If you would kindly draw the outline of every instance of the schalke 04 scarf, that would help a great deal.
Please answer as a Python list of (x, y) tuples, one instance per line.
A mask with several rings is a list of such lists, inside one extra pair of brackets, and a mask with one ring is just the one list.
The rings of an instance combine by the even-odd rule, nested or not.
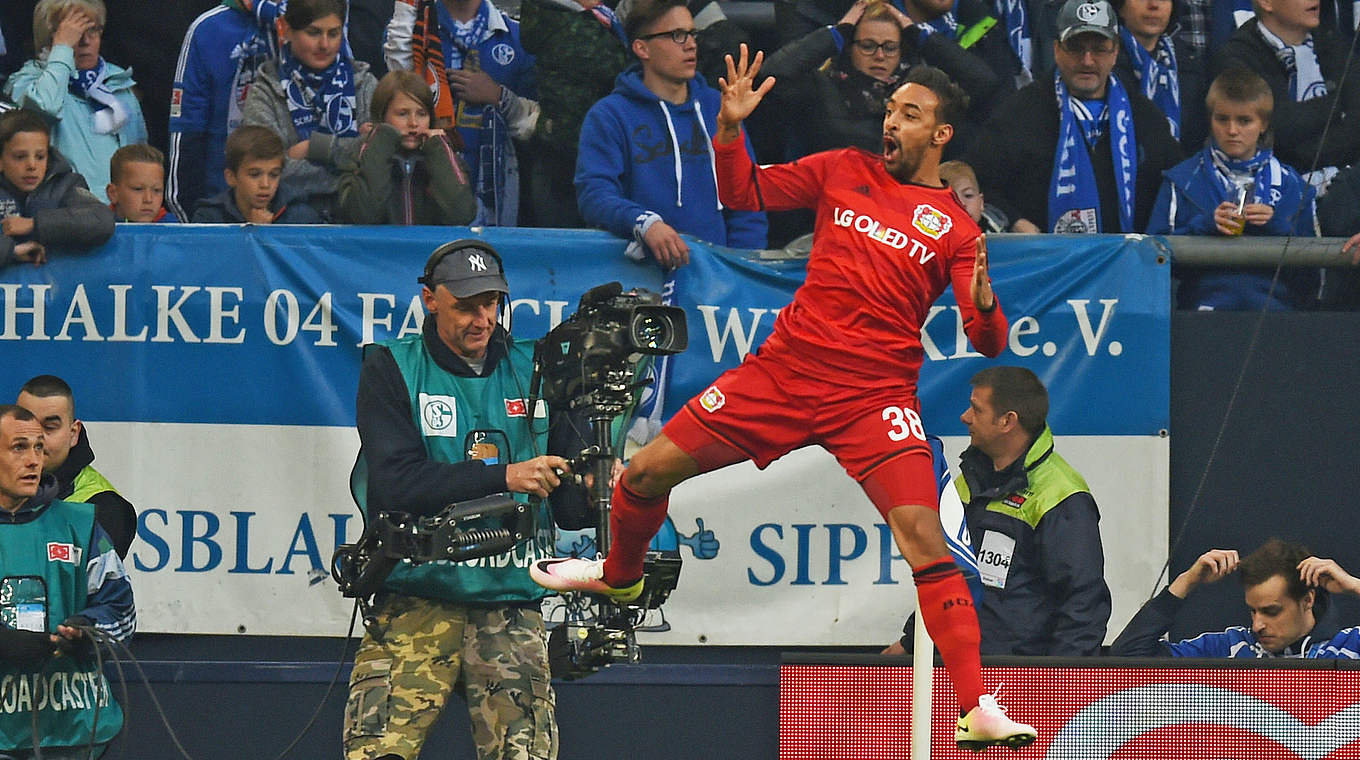
[(128, 111), (118, 99), (115, 93), (106, 86), (107, 69), (105, 61), (101, 56), (94, 67), (90, 69), (81, 69), (72, 74), (68, 87), (71, 94), (90, 100), (94, 106), (93, 125), (96, 132), (102, 134), (110, 134), (116, 132), (128, 121)]
[(1033, 66), (1033, 35), (1024, 0), (997, 0), (997, 11), (1004, 23), (1009, 43), (1021, 65), (1023, 72), (1031, 74)]
[(1238, 177), (1249, 176), (1255, 178), (1252, 202), (1273, 205), (1275, 201), (1270, 190), (1282, 184), (1283, 173), (1278, 162), (1273, 160), (1273, 150), (1260, 147), (1252, 157), (1245, 159), (1233, 159), (1221, 150), (1211, 139), (1202, 150), (1202, 157), (1214, 166), (1215, 187), (1217, 191), (1216, 203), (1221, 203), (1225, 201), (1237, 202)]
[(1108, 128), (1119, 207), (1120, 232), (1133, 232), (1134, 193), (1136, 185), (1136, 144), (1131, 106), (1127, 95), (1117, 77), (1109, 76), (1105, 105), (1098, 114), (1092, 114), (1087, 104), (1069, 94), (1059, 72), (1054, 72), (1055, 90), (1060, 113), (1060, 127), (1050, 186), (1048, 230), (1058, 233), (1117, 232), (1100, 229), (1100, 201), (1090, 156), (1090, 148)]
[(1313, 36), (1309, 34), (1301, 45), (1289, 45), (1258, 21), (1257, 29), (1262, 38), (1274, 49), (1277, 58), (1290, 74), (1290, 95), (1296, 103), (1327, 95), (1327, 87), (1315, 52)]
[(353, 63), (342, 53), (323, 71), (315, 71), (302, 64), (292, 53), (290, 46), (285, 44), (282, 49), (279, 71), (292, 121), (300, 140), (306, 140), (313, 131), (342, 136), (357, 136), (358, 126), (355, 119), (356, 103)]
[(1154, 51), (1147, 51), (1125, 26), (1120, 30), (1124, 48), (1129, 54), (1134, 65), (1134, 69), (1142, 85), (1144, 95), (1167, 117), (1173, 138), (1179, 139), (1181, 135), (1181, 109), (1178, 76), (1178, 68), (1171, 38), (1165, 34), (1159, 36)]

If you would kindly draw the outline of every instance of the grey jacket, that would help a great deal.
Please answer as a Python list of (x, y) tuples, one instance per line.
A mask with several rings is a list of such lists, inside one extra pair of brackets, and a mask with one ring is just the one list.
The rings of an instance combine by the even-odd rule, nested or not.
[[(286, 157), (281, 183), (288, 186), (296, 197), (305, 198), (327, 217), (335, 204), (342, 169), (353, 162), (361, 142), (361, 137), (339, 137), (314, 131), (310, 137), (307, 158), (302, 160)], [(287, 150), (300, 141), (287, 105), (287, 99), (275, 61), (266, 61), (259, 69), (242, 107), (242, 124), (264, 126), (279, 134)], [(371, 121), (370, 104), (377, 81), (369, 71), (368, 63), (353, 61), (356, 100), (354, 117), (356, 125)]]
[(31, 235), (17, 238), (0, 234), (0, 267), (15, 263), (14, 248), (19, 243), (34, 239), (45, 247), (91, 248), (103, 244), (112, 236), (115, 228), (114, 211), (90, 192), (84, 179), (72, 169), (70, 164), (54, 147), (49, 153), (47, 173), (37, 187), (27, 195), (21, 192), (5, 178), (0, 175), (0, 217), (15, 215), (33, 218), (34, 230)]

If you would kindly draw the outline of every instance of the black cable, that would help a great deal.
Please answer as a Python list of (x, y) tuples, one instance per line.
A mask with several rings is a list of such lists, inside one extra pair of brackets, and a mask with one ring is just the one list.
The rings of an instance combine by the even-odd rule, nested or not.
[[(1259, 311), (1231, 393), (1204, 467), (1180, 526), (1168, 549), (1167, 557), (1154, 583), (1149, 599), (1155, 597), (1164, 577), (1169, 577), (1169, 570), (1173, 555), (1180, 545), (1196, 510), (1210, 472), (1219, 452), (1228, 422), (1236, 406), (1249, 364), (1256, 350), (1269, 301), (1277, 287), (1289, 246), (1295, 237), (1292, 233), (1286, 236), (1274, 270), (1266, 298)], [(1336, 95), (1324, 125), (1309, 173), (1317, 171), (1327, 134), (1341, 102), (1346, 80), (1355, 56), (1357, 42), (1360, 38), (1358, 33), (1352, 40), (1336, 89)], [(1304, 211), (1302, 203), (1288, 226), (1292, 230), (1298, 214)], [(1314, 205), (1316, 216), (1316, 201)]]
[(298, 735), (276, 756), (274, 760), (282, 760), (310, 730), (324, 707), (342, 671), (347, 658), (348, 644), (353, 637), (360, 602), (356, 599), (352, 612), (348, 630), (346, 636), (343, 641), (341, 654), (336, 669), (326, 690), (311, 717)]

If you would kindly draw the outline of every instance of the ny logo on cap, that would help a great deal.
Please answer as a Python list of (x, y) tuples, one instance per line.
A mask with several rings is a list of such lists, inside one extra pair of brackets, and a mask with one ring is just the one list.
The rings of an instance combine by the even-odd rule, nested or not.
[(1101, 4), (1091, 3), (1083, 3), (1077, 7), (1077, 16), (1082, 22), (1087, 23), (1097, 22), (1101, 24), (1108, 23), (1104, 17), (1104, 9)]
[(468, 264), (471, 270), (476, 271), (486, 271), (487, 267), (481, 254), (469, 254), (468, 259)]

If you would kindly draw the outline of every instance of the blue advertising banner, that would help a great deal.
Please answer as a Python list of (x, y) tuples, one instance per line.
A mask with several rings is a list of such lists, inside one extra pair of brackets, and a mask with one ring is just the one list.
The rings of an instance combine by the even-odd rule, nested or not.
[[(263, 227), (141, 225), (122, 227), (109, 244), (87, 255), (57, 256), (46, 267), (11, 267), (0, 274), (0, 347), (10, 344), (15, 359), (0, 366), (0, 388), (14, 388), (39, 371), (61, 374), (75, 385), (85, 419), (149, 422), (351, 426), (361, 344), (415, 332), (424, 316), (416, 280), (431, 249), (453, 238), (474, 234), (465, 228)], [(1136, 236), (1043, 237), (995, 240), (991, 246), (994, 285), (1011, 323), (1009, 345), (1001, 361), (1030, 367), (1053, 388), (1052, 427), (1070, 435), (1154, 435), (1168, 426), (1169, 269), (1156, 243)], [(760, 344), (803, 277), (801, 261), (767, 261), (695, 242), (691, 265), (676, 274), (674, 302), (688, 312), (690, 349), (674, 361), (665, 407), (669, 413)], [(581, 292), (610, 279), (660, 292), (662, 271), (623, 258), (624, 242), (600, 232), (488, 228), (478, 236), (502, 251), (511, 288), (514, 334), (536, 338), (574, 311)], [(969, 349), (950, 293), (932, 309), (922, 336), (928, 358), (920, 383), (925, 420), (930, 431), (947, 436), (964, 432), (958, 419), (970, 375), (991, 362)]]
[[(672, 410), (761, 343), (804, 276), (802, 261), (772, 261), (691, 241), (693, 262), (667, 282), (657, 267), (624, 259), (624, 242), (600, 232), (514, 229), (121, 225), (110, 244), (87, 254), (56, 255), (45, 267), (12, 266), (0, 273), (0, 401), (12, 399), (23, 381), (41, 372), (61, 375), (71, 383), (100, 468), (139, 509), (139, 530), (128, 559), (143, 631), (182, 633), (342, 634), (350, 609), (328, 578), (334, 546), (357, 538), (363, 527), (347, 488), (359, 440), (352, 424), (361, 344), (417, 332), (424, 316), (417, 279), (431, 250), (453, 238), (478, 235), (503, 253), (511, 290), (512, 330), (520, 337), (538, 337), (575, 311), (581, 292), (610, 280), (669, 294), (687, 313), (691, 348), (674, 360), (665, 402)], [(1086, 477), (1100, 504), (1116, 631), (1137, 606), (1163, 555), (1166, 525), (1170, 273), (1156, 243), (1140, 237), (998, 238), (990, 245), (995, 287), (1011, 324), (1007, 351), (995, 361), (970, 352), (949, 295), (933, 307), (922, 338), (927, 356), (920, 387), (927, 427), (943, 437), (949, 463), (968, 442), (959, 421), (972, 373), (997, 361), (1029, 366), (1049, 384), (1058, 449)], [(812, 446), (792, 453), (761, 474), (747, 463), (695, 478), (675, 491), (659, 540), (686, 555), (683, 578), (648, 643), (779, 644), (867, 644), (895, 639), (910, 600), (910, 572), (880, 517), (832, 457)], [(836, 609), (838, 614), (809, 618), (809, 609)]]

